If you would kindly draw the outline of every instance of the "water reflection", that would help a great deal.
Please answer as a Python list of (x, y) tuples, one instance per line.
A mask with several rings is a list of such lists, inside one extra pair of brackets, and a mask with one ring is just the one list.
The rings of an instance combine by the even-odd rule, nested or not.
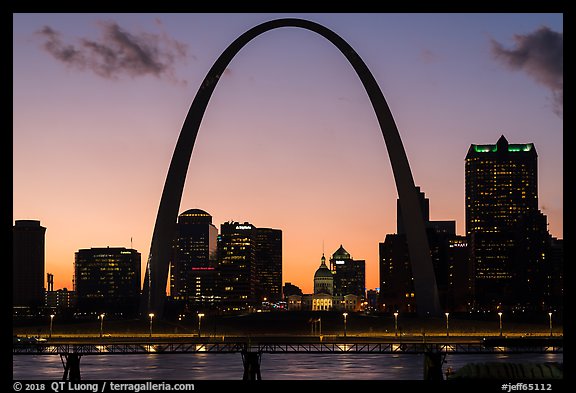
[[(423, 376), (423, 355), (411, 354), (350, 354), (346, 353), (332, 354), (266, 354), (262, 354), (261, 369), (262, 378), (266, 380), (421, 380)], [(243, 373), (241, 354), (151, 354), (142, 355), (84, 355), (81, 360), (81, 370), (82, 380), (101, 380), (105, 379), (128, 380), (241, 380)], [(62, 378), (63, 367), (59, 356), (13, 356), (13, 379), (34, 379), (57, 380)], [(495, 362), (563, 362), (562, 354), (447, 354), (443, 369), (451, 368), (456, 371), (468, 363)]]

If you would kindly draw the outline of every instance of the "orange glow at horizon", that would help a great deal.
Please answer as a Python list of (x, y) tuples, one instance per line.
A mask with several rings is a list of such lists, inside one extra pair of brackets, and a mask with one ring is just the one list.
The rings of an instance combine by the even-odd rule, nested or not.
[[(174, 148), (191, 103), (212, 63), (236, 37), (255, 25), (281, 14), (92, 14), (13, 14), (13, 220), (36, 219), (46, 228), (45, 272), (54, 274), (54, 288), (72, 288), (74, 256), (79, 249), (98, 247), (131, 247), (140, 252), (143, 280), (159, 203)], [(223, 222), (234, 221), (283, 230), (283, 283), (290, 282), (311, 294), (314, 276), (323, 251), (328, 260), (341, 244), (356, 260), (366, 260), (366, 290), (379, 287), (379, 243), (396, 231), (396, 188), (386, 147), (378, 122), (365, 90), (343, 55), (327, 41), (310, 32), (287, 28), (269, 32), (243, 48), (221, 77), (208, 106), (194, 146), (179, 211), (197, 208), (208, 212), (218, 230)], [(510, 143), (533, 143), (538, 153), (538, 206), (547, 217), (551, 236), (563, 238), (563, 119), (551, 111), (549, 91), (525, 75), (513, 73), (490, 57), (490, 36), (500, 43), (548, 24), (556, 31), (563, 32), (562, 14), (327, 14), (301, 15), (333, 30), (352, 45), (374, 75), (394, 115), (415, 183), (430, 201), (430, 220), (456, 220), (456, 234), (465, 235), (465, 210), (464, 159), (470, 144), (494, 144), (503, 133)], [(47, 51), (36, 33), (46, 25), (59, 32), (62, 42), (76, 43), (93, 37), (103, 17), (108, 17), (128, 32), (158, 33), (160, 19), (167, 36), (189, 47), (187, 62), (175, 63), (166, 79), (152, 75), (124, 75), (112, 79), (64, 64)]]

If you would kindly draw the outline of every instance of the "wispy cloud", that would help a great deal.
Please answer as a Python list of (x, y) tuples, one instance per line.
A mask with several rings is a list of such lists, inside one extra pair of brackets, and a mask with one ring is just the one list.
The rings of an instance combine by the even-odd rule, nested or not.
[(164, 33), (156, 34), (144, 32), (136, 33), (130, 33), (111, 20), (97, 23), (102, 33), (100, 39), (79, 38), (73, 43), (65, 42), (60, 32), (49, 26), (45, 26), (35, 33), (43, 40), (42, 48), (56, 59), (70, 67), (85, 71), (90, 71), (101, 77), (109, 79), (117, 79), (123, 76), (135, 77), (149, 75), (167, 79), (176, 82), (186, 82), (177, 78), (175, 71), (176, 62), (187, 60), (187, 46)]
[(502, 44), (492, 39), (492, 53), (495, 58), (513, 70), (522, 70), (532, 77), (537, 82), (545, 86), (551, 90), (553, 103), (553, 110), (557, 115), (562, 116), (563, 110), (563, 33), (554, 31), (544, 26), (533, 32), (528, 34), (516, 34), (513, 38), (515, 43), (515, 47), (511, 49), (505, 49)]
[(430, 64), (436, 61), (437, 59), (437, 54), (430, 50), (426, 48), (421, 50), (419, 56), (421, 60), (425, 63)]

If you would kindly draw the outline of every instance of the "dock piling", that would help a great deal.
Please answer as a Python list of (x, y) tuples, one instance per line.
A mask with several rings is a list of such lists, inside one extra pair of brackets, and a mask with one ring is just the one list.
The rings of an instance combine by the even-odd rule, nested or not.
[(243, 380), (261, 380), (260, 364), (261, 358), (261, 352), (251, 352), (246, 350), (242, 352), (242, 357), (244, 369)]
[(63, 380), (76, 381), (81, 381), (80, 366), (80, 359), (82, 355), (74, 353), (68, 354), (62, 354), (60, 355), (64, 368)]

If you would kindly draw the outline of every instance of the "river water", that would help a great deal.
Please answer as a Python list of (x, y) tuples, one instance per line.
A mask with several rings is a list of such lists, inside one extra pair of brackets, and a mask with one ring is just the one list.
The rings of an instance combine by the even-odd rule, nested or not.
[[(407, 354), (263, 354), (261, 359), (262, 380), (423, 380), (424, 355)], [(84, 355), (80, 360), (81, 376), (83, 380), (242, 380), (243, 370), (241, 354), (237, 353), (217, 354), (218, 353), (202, 354), (189, 354)], [(63, 366), (59, 356), (15, 355), (13, 359), (13, 380), (61, 380), (63, 373)], [(448, 367), (457, 370), (468, 363), (497, 362), (563, 362), (563, 354), (448, 354), (443, 365), (444, 372)]]

